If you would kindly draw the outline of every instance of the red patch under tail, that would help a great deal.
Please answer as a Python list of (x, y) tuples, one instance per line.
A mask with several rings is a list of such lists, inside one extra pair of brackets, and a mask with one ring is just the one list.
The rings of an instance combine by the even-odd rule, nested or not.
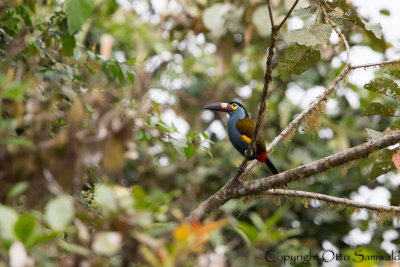
[(265, 152), (261, 153), (259, 156), (258, 155), (256, 159), (260, 162), (264, 163), (266, 162), (268, 158)]

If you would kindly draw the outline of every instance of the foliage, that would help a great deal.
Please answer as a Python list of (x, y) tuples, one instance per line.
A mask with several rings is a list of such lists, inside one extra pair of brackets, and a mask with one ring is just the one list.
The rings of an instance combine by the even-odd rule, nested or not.
[[(341, 250), (349, 249), (344, 237), (355, 227), (375, 233), (370, 243), (363, 246), (367, 251), (380, 252), (381, 232), (394, 228), (387, 224), (371, 230), (372, 217), (352, 221), (349, 210), (335, 211), (319, 210), (314, 202), (289, 201), (284, 205), (267, 205), (272, 199), (232, 200), (209, 220), (188, 225), (184, 218), (205, 199), (219, 189), (236, 171), (242, 157), (235, 152), (218, 127), (225, 118), (202, 111), (202, 106), (213, 101), (242, 99), (253, 119), (257, 113), (265, 65), (265, 51), (271, 26), (267, 14), (268, 6), (258, 2), (163, 1), (162, 9), (151, 1), (118, 1), (110, 0), (18, 1), (0, 3), (0, 199), (0, 263), (13, 266), (133, 266), (221, 266), (225, 263), (234, 266), (264, 266), (263, 252), (273, 249), (278, 253), (294, 254), (325, 249), (323, 245), (326, 239)], [(400, 125), (396, 121), (399, 68), (396, 64), (382, 67), (372, 81), (366, 81), (365, 89), (349, 83), (342, 89), (358, 96), (361, 106), (354, 108), (344, 94), (331, 97), (336, 105), (334, 112), (312, 117), (303, 128), (315, 131), (310, 136), (300, 129), (288, 145), (279, 144), (271, 157), (280, 170), (287, 170), (364, 142), (367, 137), (364, 129), (369, 127), (368, 138), (375, 138)], [(303, 107), (287, 97), (294, 84), (304, 92), (315, 85), (327, 86), (342, 68), (331, 66), (331, 60), (343, 49), (329, 42), (331, 27), (321, 19), (321, 9), (313, 2), (302, 1), (293, 14), (310, 26), (290, 32), (285, 25), (280, 34), (267, 113), (268, 120), (263, 130), (267, 141), (276, 136)], [(378, 178), (398, 167), (398, 152), (388, 149), (345, 169), (336, 169), (290, 187), (339, 196), (355, 195), (361, 184), (376, 187), (383, 183), (392, 192), (390, 200), (394, 206), (399, 204), (395, 186)], [(352, 5), (342, 0), (331, 1), (328, 18), (339, 26), (346, 37), (363, 36), (359, 44), (383, 54), (390, 45), (384, 39), (379, 25), (366, 22)], [(280, 21), (291, 6), (291, 1), (271, 0), (275, 21)], [(258, 167), (250, 178), (266, 177), (266, 169)], [(391, 15), (387, 9), (382, 14)]]

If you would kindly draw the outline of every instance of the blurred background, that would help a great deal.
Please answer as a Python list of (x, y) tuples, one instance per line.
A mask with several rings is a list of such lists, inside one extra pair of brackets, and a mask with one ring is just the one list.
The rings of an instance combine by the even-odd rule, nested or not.
[[(271, 28), (266, 1), (146, 0), (49, 1), (11, 0), (0, 3), (0, 200), (1, 266), (210, 266), (266, 266), (265, 253), (272, 250), (276, 255), (294, 255), (321, 254), (324, 249), (352, 256), (358, 249), (365, 255), (390, 255), (399, 251), (399, 218), (391, 214), (384, 216), (361, 210), (330, 205), (317, 201), (259, 195), (229, 202), (202, 224), (187, 225), (184, 219), (203, 201), (223, 186), (236, 171), (243, 158), (231, 145), (227, 137), (225, 115), (201, 109), (204, 105), (214, 102), (241, 101), (254, 120), (257, 115), (263, 84), (267, 50)], [(326, 103), (326, 112), (320, 116), (318, 129), (307, 131), (307, 125), (298, 128), (289, 143), (280, 143), (269, 157), (282, 172), (368, 141), (367, 127), (381, 133), (399, 125), (395, 118), (398, 105), (393, 99), (363, 88), (375, 77), (385, 76), (400, 80), (399, 69), (373, 68), (352, 71)], [(285, 49), (292, 45), (291, 32), (324, 22), (322, 13), (315, 8), (315, 1), (300, 0), (293, 14), (282, 29), (277, 43), (263, 135), (269, 144), (293, 118), (310, 104), (340, 72), (346, 59), (346, 53), (338, 35), (332, 31), (327, 45), (315, 45), (321, 59), (304, 73), (283, 79), (276, 69), (285, 56)], [(328, 0), (332, 9), (352, 19), (342, 19), (340, 27), (349, 42), (352, 64), (371, 63), (400, 58), (400, 32), (396, 28), (400, 23), (400, 4), (395, 1)], [(383, 205), (399, 205), (400, 176), (391, 161), (394, 147), (366, 158), (289, 185), (289, 188), (320, 193)], [(270, 0), (275, 20), (280, 23), (292, 4), (293, 0)], [(320, 260), (309, 261), (311, 266), (354, 266), (354, 261)], [(389, 112), (386, 116), (365, 113), (371, 101), (383, 104)], [(257, 166), (248, 180), (271, 175), (265, 166)], [(380, 262), (363, 260), (358, 266), (396, 266), (392, 260)], [(285, 263), (278, 261), (269, 265), (280, 266)], [(309, 265), (298, 260), (296, 266)]]

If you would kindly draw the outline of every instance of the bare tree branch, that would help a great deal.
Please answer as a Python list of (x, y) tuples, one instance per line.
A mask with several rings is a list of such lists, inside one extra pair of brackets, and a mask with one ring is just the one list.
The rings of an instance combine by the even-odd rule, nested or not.
[(350, 206), (352, 207), (366, 209), (378, 212), (400, 212), (400, 206), (389, 206), (381, 205), (366, 203), (328, 195), (317, 193), (304, 191), (294, 190), (274, 189), (270, 189), (264, 192), (269, 195), (285, 196), (289, 196), (305, 198), (313, 199), (331, 203), (344, 205), (349, 207)]
[(233, 178), (217, 192), (201, 204), (191, 215), (187, 217), (187, 221), (196, 221), (204, 219), (212, 210), (219, 207), (231, 199), (239, 198), (245, 196), (258, 194), (270, 189), (295, 181), (303, 179), (349, 162), (355, 160), (366, 157), (370, 154), (374, 152), (395, 144), (400, 141), (400, 131), (396, 131), (395, 133), (378, 138), (357, 146), (335, 154), (316, 161), (287, 171), (276, 175), (252, 181), (243, 182), (239, 181), (233, 181)]
[(351, 69), (352, 70), (361, 68), (378, 67), (388, 65), (400, 64), (400, 59), (396, 59), (394, 60), (387, 61), (376, 63), (371, 63), (356, 65), (350, 67)]
[(280, 24), (278, 25), (277, 30), (278, 32), (280, 29), (284, 24), (289, 17), (296, 6), (298, 4), (299, 0), (296, 0), (295, 2), (290, 9)]
[(268, 8), (270, 21), (271, 23), (271, 27), (274, 28), (275, 26), (275, 25), (274, 21), (271, 7), (270, 2), (270, 0), (267, 0), (267, 4)]

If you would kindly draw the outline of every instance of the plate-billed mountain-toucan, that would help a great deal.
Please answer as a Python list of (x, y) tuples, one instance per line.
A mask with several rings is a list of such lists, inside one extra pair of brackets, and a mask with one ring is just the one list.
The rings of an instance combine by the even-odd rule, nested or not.
[[(241, 103), (233, 101), (234, 102), (226, 103), (218, 102), (207, 105), (203, 108), (206, 109), (227, 112), (229, 116), (228, 125), (228, 135), (231, 142), (234, 147), (245, 157), (245, 152), (248, 147), (255, 129), (255, 124), (249, 117), (248, 113)], [(266, 154), (266, 147), (264, 141), (262, 137), (258, 137), (256, 147), (255, 153), (251, 159), (256, 159), (260, 162), (265, 163), (273, 174), (278, 174), (279, 172), (272, 162), (269, 159)]]

